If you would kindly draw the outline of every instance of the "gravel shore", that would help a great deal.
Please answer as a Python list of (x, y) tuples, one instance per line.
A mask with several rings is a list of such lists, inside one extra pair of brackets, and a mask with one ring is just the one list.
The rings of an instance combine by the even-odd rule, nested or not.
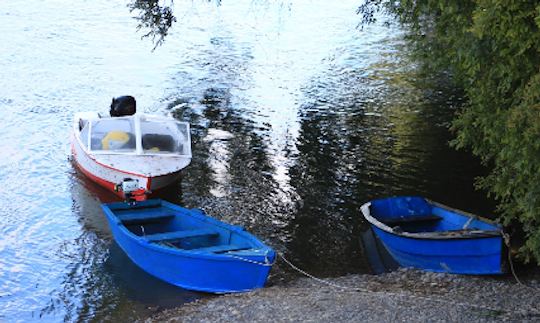
[(256, 322), (289, 322), (293, 321), (312, 322), (469, 322), (497, 322), (504, 321), (527, 322), (540, 322), (540, 285), (536, 277), (528, 277), (523, 281), (524, 285), (518, 284), (511, 276), (499, 277), (475, 277), (423, 272), (409, 269), (400, 269), (394, 272), (381, 275), (352, 275), (326, 280), (331, 284), (346, 287), (342, 288), (326, 284), (307, 278), (302, 278), (286, 285), (274, 286), (247, 293), (226, 295), (203, 299), (179, 308), (166, 310), (145, 321), (148, 322), (223, 322), (227, 321)]

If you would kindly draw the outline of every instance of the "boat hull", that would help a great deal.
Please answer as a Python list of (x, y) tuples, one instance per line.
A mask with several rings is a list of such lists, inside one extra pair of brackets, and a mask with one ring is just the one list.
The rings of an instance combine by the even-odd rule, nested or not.
[(483, 275), (502, 274), (506, 272), (506, 260), (504, 256), (507, 252), (504, 242), (501, 228), (489, 220), (418, 197), (395, 197), (369, 202), (362, 206), (362, 213), (371, 226), (376, 235), (395, 260), (403, 267), (412, 267), (428, 271), (460, 274)]
[(156, 191), (166, 187), (179, 180), (181, 175), (180, 171), (157, 176), (147, 176), (117, 169), (99, 162), (97, 159), (89, 155), (84, 149), (83, 150), (75, 139), (72, 144), (72, 154), (77, 168), (91, 180), (122, 198), (124, 197), (123, 192), (119, 192), (115, 189), (116, 185), (120, 183), (126, 178), (130, 178), (138, 181), (140, 186), (149, 191)]
[[(125, 207), (121, 203), (103, 204), (103, 210), (106, 215), (116, 242), (132, 261), (146, 272), (162, 280), (179, 287), (191, 290), (214, 293), (222, 293), (243, 292), (264, 286), (276, 255), (271, 249), (259, 242), (257, 252), (239, 251), (235, 253), (217, 254), (200, 252), (196, 250), (184, 250), (150, 242), (128, 230), (114, 213), (115, 207)], [(189, 215), (204, 218), (203, 222), (210, 223), (210, 228), (215, 226), (221, 230), (228, 230), (244, 237), (248, 240), (256, 240), (256, 238), (237, 227), (226, 224), (200, 214), (191, 214)], [(197, 211), (188, 210), (160, 200), (150, 200), (138, 203), (134, 208), (154, 203), (166, 204), (169, 209), (174, 209), (178, 212), (176, 217)]]
[(461, 274), (481, 275), (498, 274), (504, 273), (503, 261), (501, 258), (503, 247), (503, 242), (501, 237), (494, 237), (463, 239), (444, 240), (424, 239), (417, 239), (399, 236), (387, 232), (371, 225), (375, 232), (393, 258), (403, 267), (412, 267), (428, 271)]

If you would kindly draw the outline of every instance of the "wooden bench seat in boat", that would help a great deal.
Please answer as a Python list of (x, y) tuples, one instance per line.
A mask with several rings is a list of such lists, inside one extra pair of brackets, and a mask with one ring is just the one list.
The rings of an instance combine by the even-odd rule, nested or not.
[(396, 218), (388, 219), (381, 221), (387, 225), (392, 226), (409, 223), (422, 222), (429, 222), (438, 221), (442, 219), (442, 217), (435, 215), (423, 215), (419, 216), (409, 216)]
[(145, 235), (144, 237), (147, 241), (152, 242), (165, 242), (183, 239), (188, 238), (204, 236), (217, 236), (218, 232), (214, 230), (208, 229), (196, 229), (194, 230), (187, 230), (168, 232)]
[(119, 220), (125, 225), (140, 224), (144, 223), (159, 222), (159, 221), (172, 219), (175, 215), (168, 213), (157, 212), (153, 213), (143, 213), (139, 214), (135, 213), (127, 214), (122, 214), (118, 215)]
[(229, 244), (227, 245), (220, 245), (208, 247), (193, 249), (189, 250), (189, 251), (205, 253), (216, 253), (241, 250), (248, 249), (252, 248), (251, 247), (247, 245), (241, 245)]

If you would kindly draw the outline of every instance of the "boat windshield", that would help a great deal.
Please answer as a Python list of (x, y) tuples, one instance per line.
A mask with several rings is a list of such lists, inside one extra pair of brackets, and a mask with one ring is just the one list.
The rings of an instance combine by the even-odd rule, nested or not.
[(173, 120), (155, 119), (144, 115), (140, 120), (141, 143), (144, 154), (153, 153), (171, 153), (183, 155), (190, 155), (190, 150), (188, 128), (187, 124), (177, 122)]
[[(143, 115), (139, 117), (119, 117), (98, 119), (91, 122), (90, 132), (90, 149), (94, 151), (128, 153), (137, 152), (144, 154), (166, 154), (191, 155), (190, 139), (189, 134), (189, 127), (187, 123), (178, 122), (172, 119)], [(85, 143), (87, 136), (88, 128), (86, 125), (81, 133), (81, 138)]]
[(129, 118), (105, 118), (103, 119), (92, 121), (90, 149), (93, 150), (98, 150), (122, 152), (134, 152), (136, 149), (136, 139), (133, 122), (133, 119)]

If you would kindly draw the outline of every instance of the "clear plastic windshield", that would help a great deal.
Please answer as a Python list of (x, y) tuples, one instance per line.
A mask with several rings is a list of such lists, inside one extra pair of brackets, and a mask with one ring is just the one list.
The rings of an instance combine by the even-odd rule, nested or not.
[(107, 118), (109, 119), (96, 120), (92, 122), (90, 146), (91, 150), (98, 150), (120, 152), (134, 152), (136, 149), (136, 139), (133, 122), (132, 118)]
[(86, 142), (88, 134), (90, 137), (90, 150), (99, 152), (130, 153), (136, 152), (146, 154), (174, 154), (187, 156), (191, 156), (191, 150), (188, 124), (169, 119), (144, 116), (139, 117), (121, 117), (97, 119), (92, 121), (84, 126), (81, 132), (81, 141)]
[(177, 122), (173, 120), (168, 120), (148, 118), (140, 118), (141, 140), (142, 148), (144, 153), (149, 154), (172, 153), (182, 155), (190, 155), (190, 144), (189, 140), (188, 127), (186, 124)]

